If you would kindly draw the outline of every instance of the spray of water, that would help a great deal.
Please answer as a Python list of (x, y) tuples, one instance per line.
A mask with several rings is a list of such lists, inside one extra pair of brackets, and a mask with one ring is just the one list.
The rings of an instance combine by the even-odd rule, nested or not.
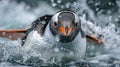
[[(92, 63), (99, 63), (99, 65), (103, 65), (104, 66), (108, 64), (107, 62), (100, 62), (103, 61), (108, 61), (111, 57), (114, 58), (120, 59), (120, 54), (119, 50), (120, 46), (120, 34), (119, 27), (116, 27), (116, 23), (114, 24), (112, 23), (119, 21), (119, 12), (112, 15), (104, 15), (100, 14), (97, 16), (95, 16), (94, 12), (87, 6), (86, 1), (87, 0), (78, 0), (78, 1), (71, 3), (66, 3), (65, 5), (61, 5), (61, 8), (69, 8), (75, 11), (80, 16), (83, 26), (83, 27), (87, 34), (88, 33), (92, 34), (97, 37), (101, 37), (101, 38), (105, 43), (104, 49), (105, 49), (107, 53), (101, 54), (99, 54), (96, 56), (88, 59)], [(33, 21), (40, 16), (47, 14), (52, 14), (56, 12), (58, 10), (54, 8), (57, 4), (58, 2), (59, 4), (63, 1), (61, 0), (57, 0), (57, 3), (54, 2), (54, 0), (51, 0), (51, 3), (53, 7), (51, 7), (45, 3), (44, 4), (40, 3), (40, 4), (38, 7), (30, 9), (32, 8), (24, 3), (25, 2), (18, 3), (14, 1), (10, 2), (9, 0), (1, 0), (0, 3), (0, 29), (23, 29), (28, 28)], [(8, 58), (10, 62), (11, 61), (17, 62), (22, 64), (26, 64), (30, 61), (26, 61), (31, 56), (40, 56), (40, 54), (38, 55), (38, 53), (34, 53), (34, 52), (35, 50), (32, 51), (33, 53), (26, 53), (22, 47), (20, 46), (21, 42), (19, 39), (17, 41), (13, 41), (6, 39), (0, 38), (0, 61), (8, 61)], [(56, 52), (60, 50), (57, 47), (55, 50)], [(43, 62), (41, 60), (37, 60), (41, 63)], [(17, 57), (17, 59), (13, 59), (13, 57)], [(118, 60), (112, 62), (117, 63)], [(58, 41), (59, 40), (56, 36), (56, 40)], [(117, 3), (119, 4), (119, 0)], [(40, 58), (35, 58), (38, 59)], [(95, 22), (92, 22), (93, 21)], [(17, 56), (14, 56), (15, 55)], [(19, 58), (21, 59), (18, 59)], [(34, 63), (34, 60), (33, 61)]]

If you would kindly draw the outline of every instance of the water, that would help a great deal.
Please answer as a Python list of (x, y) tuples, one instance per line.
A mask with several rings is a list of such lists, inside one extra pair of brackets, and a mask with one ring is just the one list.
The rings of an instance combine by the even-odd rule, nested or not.
[[(45, 2), (41, 1), (40, 1), (39, 5), (35, 7), (31, 7), (24, 2), (18, 3), (16, 1), (6, 0), (1, 0), (0, 3), (0, 29), (26, 29), (30, 27), (32, 25), (30, 25), (34, 20), (40, 16), (47, 14), (53, 14), (59, 10), (64, 8), (68, 8), (74, 10), (80, 16), (83, 26), (83, 27), (86, 32), (86, 33), (90, 33), (97, 37), (101, 38), (105, 43), (104, 46), (93, 46), (88, 45), (88, 50), (86, 54), (90, 56), (86, 56), (85, 59), (83, 59), (77, 62), (72, 62), (64, 65), (74, 67), (78, 66), (95, 67), (120, 67), (120, 42), (120, 30), (119, 26), (120, 22), (120, 10), (119, 8), (114, 12), (113, 13), (110, 9), (104, 10), (105, 9), (96, 8), (97, 13), (87, 5), (86, 0), (79, 0), (72, 2), (65, 2), (65, 4), (62, 4), (63, 0), (56, 0), (58, 1), (51, 0), (51, 3), (49, 4)], [(12, 41), (8, 39), (2, 38), (0, 38), (0, 67), (10, 67), (8, 66), (15, 67), (20, 67), (39, 66), (49, 66), (53, 67), (54, 66), (56, 67), (61, 64), (57, 64), (59, 65), (52, 63), (43, 63), (43, 61), (39, 58), (40, 56), (40, 54), (36, 54), (35, 52), (30, 53), (26, 53), (20, 44), (21, 44), (21, 40), (19, 39), (16, 41)], [(116, 1), (116, 4), (119, 5), (115, 8), (120, 7), (120, 1)], [(96, 3), (96, 5), (102, 4), (100, 3)], [(57, 38), (56, 36), (56, 40), (60, 40)], [(57, 48), (56, 51), (59, 51)], [(109, 3), (110, 5), (112, 4), (110, 3)]]

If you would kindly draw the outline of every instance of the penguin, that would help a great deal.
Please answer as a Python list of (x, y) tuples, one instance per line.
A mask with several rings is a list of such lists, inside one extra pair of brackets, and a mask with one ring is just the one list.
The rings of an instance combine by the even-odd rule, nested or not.
[(24, 49), (29, 52), (29, 51), (34, 50), (38, 53), (42, 54), (42, 58), (43, 56), (47, 61), (44, 62), (50, 61), (48, 62), (51, 62), (51, 59), (56, 59), (53, 61), (58, 62), (63, 61), (65, 62), (70, 61), (74, 61), (79, 59), (79, 60), (85, 56), (86, 48), (86, 39), (85, 34), (82, 29), (81, 26), (81, 21), (80, 19), (75, 12), (71, 11), (60, 11), (58, 12), (52, 16), (48, 15), (46, 15), (42, 17), (41, 17), (34, 22), (33, 21), (32, 26), (27, 32), (27, 36), (25, 42), (23, 46)]
[[(39, 18), (33, 22), (31, 28), (30, 28), (26, 30), (13, 30), (9, 31), (1, 30), (0, 33), (0, 37), (4, 37), (15, 40), (18, 38), (21, 38), (23, 41), (23, 45), (22, 43), (23, 48), (27, 53), (39, 55), (42, 60), (44, 60), (44, 62), (51, 62), (56, 63), (63, 62), (78, 61), (84, 58), (86, 50), (86, 42), (87, 44), (86, 36), (88, 40), (92, 39), (98, 43), (102, 43), (102, 41), (90, 35), (85, 34), (85, 33), (82, 28), (81, 20), (75, 12), (68, 10), (62, 10), (64, 11), (59, 11), (57, 12), (53, 15), (46, 15)], [(10, 36), (11, 36), (11, 38), (7, 37)], [(5, 33), (5, 34), (2, 33), (6, 32)]]

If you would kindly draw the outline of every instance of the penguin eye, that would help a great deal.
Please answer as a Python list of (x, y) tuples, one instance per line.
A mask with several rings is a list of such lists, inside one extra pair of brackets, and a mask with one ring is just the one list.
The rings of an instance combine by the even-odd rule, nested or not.
[(76, 21), (75, 26), (78, 26), (78, 23)]
[(57, 26), (59, 24), (56, 22), (54, 22), (54, 26)]

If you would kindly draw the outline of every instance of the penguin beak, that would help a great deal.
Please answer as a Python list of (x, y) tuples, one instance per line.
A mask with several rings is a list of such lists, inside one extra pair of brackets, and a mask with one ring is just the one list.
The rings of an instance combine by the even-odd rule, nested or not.
[(63, 34), (66, 36), (70, 35), (73, 30), (73, 28), (71, 27), (66, 26), (64, 27), (60, 27), (58, 28), (61, 33), (62, 31), (62, 35)]

